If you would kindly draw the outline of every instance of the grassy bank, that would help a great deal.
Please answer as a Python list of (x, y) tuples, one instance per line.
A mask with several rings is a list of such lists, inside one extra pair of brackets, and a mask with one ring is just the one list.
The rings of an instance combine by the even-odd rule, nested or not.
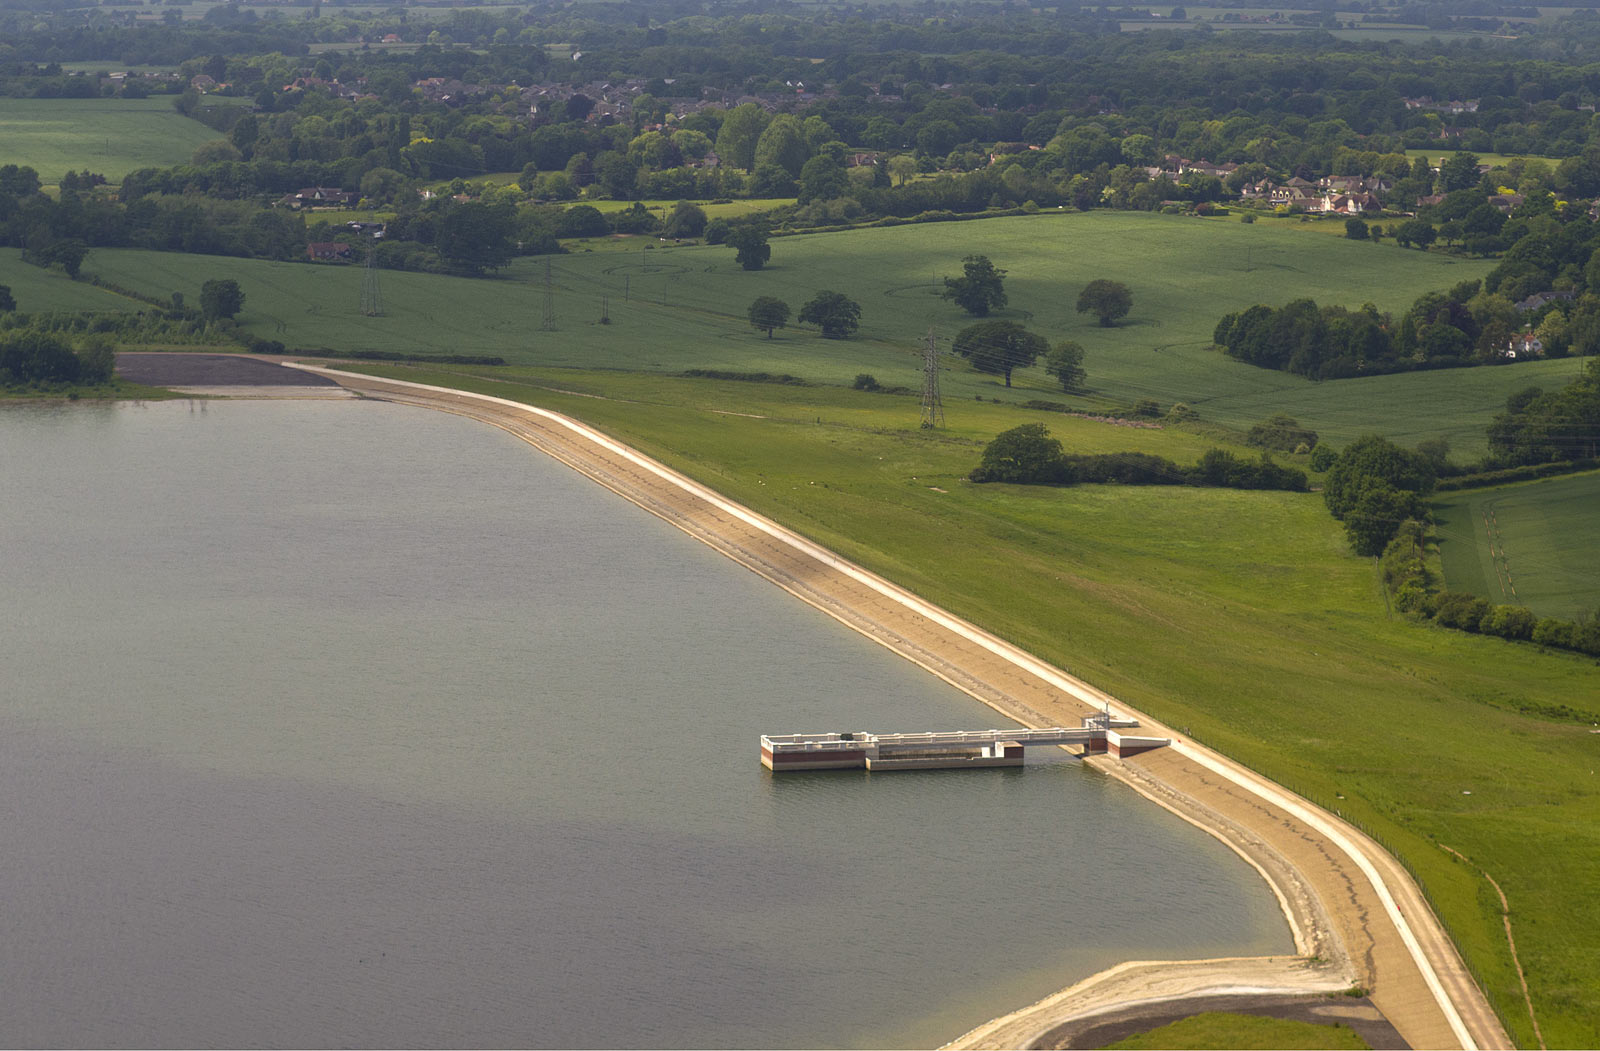
[[(1371, 563), (1352, 557), (1317, 495), (1095, 486), (1055, 489), (973, 485), (964, 480), (986, 439), (1028, 416), (1008, 406), (972, 401), (950, 403), (944, 431), (919, 431), (916, 399), (850, 391), (561, 370), (422, 370), (362, 367), (367, 371), (480, 390), (557, 409), (588, 421), (1215, 746), (1372, 830), (1415, 870), (1517, 1039), (1532, 1040), (1493, 894), (1477, 872), (1442, 849), (1457, 849), (1499, 879), (1512, 903), (1514, 928), (1541, 1022), (1552, 1047), (1600, 1041), (1592, 990), (1600, 985), (1600, 917), (1585, 905), (1600, 889), (1592, 859), (1600, 849), (1600, 741), (1584, 723), (1523, 715), (1527, 704), (1574, 705), (1600, 723), (1594, 661), (1389, 618)], [(1093, 451), (1143, 450), (1185, 461), (1212, 443), (1198, 435), (1051, 418), (1051, 431), (1070, 447)]]

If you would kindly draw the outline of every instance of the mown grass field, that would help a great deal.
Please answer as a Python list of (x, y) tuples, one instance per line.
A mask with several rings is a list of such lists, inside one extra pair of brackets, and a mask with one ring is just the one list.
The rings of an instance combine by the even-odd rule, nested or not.
[(220, 137), (217, 132), (174, 111), (171, 96), (157, 96), (145, 99), (35, 99), (0, 98), (0, 156), (5, 162), (34, 167), (44, 183), (53, 184), (67, 171), (92, 170), (116, 184), (129, 172), (142, 167), (167, 167), (188, 162), (195, 149)]
[[(477, 280), (382, 271), (383, 318), (361, 316), (362, 269), (105, 249), (93, 251), (84, 268), (119, 284), (163, 298), (178, 290), (194, 301), (204, 280), (217, 275), (239, 279), (247, 297), (241, 321), (253, 333), (294, 347), (499, 355), (520, 364), (675, 372), (693, 368), (789, 373), (822, 383), (845, 384), (864, 371), (886, 385), (920, 386), (921, 341), (931, 325), (945, 342), (973, 320), (936, 294), (969, 253), (985, 253), (1006, 270), (1009, 305), (996, 316), (1021, 321), (1050, 340), (1073, 339), (1085, 345), (1090, 394), (1068, 397), (1040, 367), (1018, 371), (1011, 391), (952, 357), (942, 376), (945, 398), (1051, 399), (1089, 410), (1151, 397), (1166, 406), (1182, 400), (1211, 421), (1239, 428), (1284, 410), (1338, 444), (1375, 429), (1409, 445), (1428, 437), (1447, 437), (1460, 459), (1483, 454), (1483, 430), (1510, 392), (1533, 383), (1553, 387), (1578, 370), (1574, 360), (1317, 383), (1233, 361), (1209, 349), (1211, 331), (1222, 314), (1260, 302), (1278, 306), (1299, 296), (1400, 311), (1421, 293), (1485, 274), (1492, 263), (1344, 240), (1269, 224), (1110, 212), (918, 225), (774, 239), (769, 268), (747, 273), (723, 246), (659, 246), (653, 238), (610, 243), (608, 249), (518, 260), (499, 278)], [(820, 288), (845, 291), (862, 304), (861, 331), (849, 341), (822, 340), (812, 328), (789, 327), (771, 341), (750, 328), (744, 314), (752, 298), (775, 294), (797, 309)], [(1096, 276), (1125, 281), (1133, 290), (1134, 308), (1126, 322), (1107, 329), (1075, 311), (1077, 291)], [(557, 331), (541, 331), (545, 266), (552, 272)], [(0, 283), (18, 268), (14, 254), (0, 252)], [(599, 324), (603, 303), (612, 324)]]
[[(1599, 1042), (1600, 913), (1587, 906), (1600, 892), (1600, 737), (1588, 732), (1600, 719), (1596, 661), (1390, 618), (1371, 562), (1354, 558), (1318, 495), (1110, 486), (1061, 489), (974, 485), (964, 480), (989, 437), (1037, 415), (993, 401), (950, 400), (944, 430), (920, 431), (917, 398), (826, 387), (792, 387), (602, 371), (531, 369), (436, 369), (359, 365), (358, 369), (491, 393), (548, 407), (585, 420), (1179, 727), (1371, 830), (1413, 867), (1519, 1042), (1533, 1042), (1494, 897), (1479, 874), (1442, 849), (1451, 846), (1494, 875), (1510, 898), (1517, 941), (1549, 1046), (1591, 1046)], [(1212, 441), (1181, 429), (1143, 430), (1054, 416), (1047, 426), (1069, 449), (1148, 451), (1188, 463)], [(1525, 715), (1529, 705), (1578, 707), (1582, 722)]]
[(1542, 616), (1574, 619), (1600, 611), (1600, 565), (1593, 557), (1594, 529), (1600, 510), (1600, 471), (1493, 488), (1442, 494), (1434, 503), (1445, 583), (1451, 589), (1474, 593), (1494, 602), (1526, 606)]
[(1366, 1049), (1371, 1046), (1346, 1026), (1317, 1024), (1292, 1020), (1221, 1012), (1210, 1012), (1181, 1020), (1107, 1045), (1108, 1049), (1139, 1051), (1146, 1049), (1201, 1049), (1214, 1048), (1253, 1049)]

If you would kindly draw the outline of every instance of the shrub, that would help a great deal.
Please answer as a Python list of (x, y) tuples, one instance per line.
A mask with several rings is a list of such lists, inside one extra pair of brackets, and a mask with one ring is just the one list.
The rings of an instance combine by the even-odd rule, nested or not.
[(1435, 621), (1442, 626), (1477, 632), (1485, 614), (1490, 611), (1490, 604), (1485, 600), (1466, 593), (1456, 592), (1446, 592), (1438, 596), (1434, 616)]
[(1530, 639), (1537, 621), (1531, 611), (1522, 607), (1507, 605), (1495, 605), (1480, 621), (1479, 628), (1481, 632), (1509, 639)]
[(854, 389), (865, 391), (877, 391), (881, 389), (880, 385), (873, 375), (869, 374), (863, 373), (856, 375), (852, 385)]
[(1571, 622), (1561, 620), (1554, 618), (1542, 618), (1535, 624), (1531, 637), (1534, 642), (1543, 645), (1562, 648), (1572, 648), (1575, 625)]

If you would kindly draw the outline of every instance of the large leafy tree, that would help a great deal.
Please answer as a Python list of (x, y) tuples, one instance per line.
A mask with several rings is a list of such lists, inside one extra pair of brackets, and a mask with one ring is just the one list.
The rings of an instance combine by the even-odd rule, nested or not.
[(486, 204), (479, 202), (468, 202), (451, 207), (437, 224), (436, 246), (441, 254), (455, 269), (473, 274), (504, 266), (513, 256), (511, 233), (515, 219), (515, 210), (512, 204)]
[(1046, 341), (1039, 335), (1029, 332), (1018, 323), (1010, 321), (988, 321), (969, 326), (957, 334), (953, 347), (955, 353), (968, 359), (978, 371), (1003, 376), (1007, 387), (1011, 386), (1012, 369), (1033, 365), (1047, 349)]
[(987, 256), (974, 254), (964, 258), (963, 265), (964, 275), (959, 278), (946, 278), (943, 298), (951, 300), (975, 317), (986, 317), (993, 310), (1004, 306), (1008, 301), (1002, 285), (1006, 271), (995, 267)]
[(1132, 303), (1131, 291), (1126, 284), (1106, 279), (1096, 279), (1088, 284), (1079, 294), (1076, 308), (1078, 313), (1093, 313), (1102, 327), (1110, 327), (1130, 312)]
[(1072, 341), (1064, 341), (1055, 345), (1045, 357), (1045, 366), (1047, 373), (1056, 377), (1064, 391), (1073, 392), (1081, 391), (1086, 378), (1086, 372), (1082, 365), (1085, 352), (1082, 346)]
[(770, 340), (775, 329), (785, 327), (791, 315), (791, 310), (787, 303), (777, 297), (767, 296), (759, 296), (751, 303), (748, 312), (748, 318), (752, 327), (766, 332)]
[(245, 297), (237, 281), (230, 279), (210, 279), (203, 283), (201, 293), (201, 307), (203, 315), (207, 320), (212, 321), (234, 317), (242, 308)]
[(736, 249), (736, 261), (746, 270), (760, 270), (770, 258), (771, 251), (766, 230), (757, 225), (747, 223), (730, 228), (725, 237), (725, 243)]
[(826, 339), (844, 339), (859, 328), (860, 305), (842, 293), (829, 290), (821, 290), (802, 307), (797, 318), (803, 324), (817, 324)]
[(1425, 456), (1402, 448), (1379, 435), (1368, 435), (1360, 438), (1344, 449), (1329, 471), (1324, 482), (1324, 499), (1331, 513), (1337, 518), (1344, 519), (1356, 509), (1368, 492), (1384, 488), (1420, 496), (1432, 491), (1435, 481), (1434, 466)]
[(974, 482), (1006, 482), (1026, 484), (1041, 484), (1058, 483), (1069, 480), (1062, 446), (1059, 441), (1051, 437), (1043, 424), (1034, 423), (1022, 425), (1000, 433), (985, 447), (980, 464), (969, 476)]

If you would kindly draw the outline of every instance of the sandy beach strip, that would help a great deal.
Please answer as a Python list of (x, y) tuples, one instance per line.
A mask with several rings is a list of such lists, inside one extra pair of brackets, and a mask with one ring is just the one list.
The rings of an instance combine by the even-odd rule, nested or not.
[(1292, 929), (1298, 955), (1213, 961), (1131, 962), (1091, 977), (1040, 1002), (991, 1021), (954, 1041), (952, 1047), (1030, 1047), (1065, 1025), (1129, 1008), (1204, 999), (1210, 1010), (1219, 997), (1323, 995), (1359, 985), (1407, 1043), (1416, 1048), (1509, 1048), (1509, 1039), (1408, 873), (1378, 845), (1341, 819), (1088, 685), (575, 420), (505, 399), (306, 365), (294, 365), (373, 398), (458, 413), (500, 427), (662, 518), (831, 616), (1026, 726), (1072, 725), (1104, 705), (1140, 720), (1140, 733), (1173, 738), (1173, 746), (1125, 760), (1098, 758), (1085, 760), (1220, 839), (1257, 868), (1276, 894)]

